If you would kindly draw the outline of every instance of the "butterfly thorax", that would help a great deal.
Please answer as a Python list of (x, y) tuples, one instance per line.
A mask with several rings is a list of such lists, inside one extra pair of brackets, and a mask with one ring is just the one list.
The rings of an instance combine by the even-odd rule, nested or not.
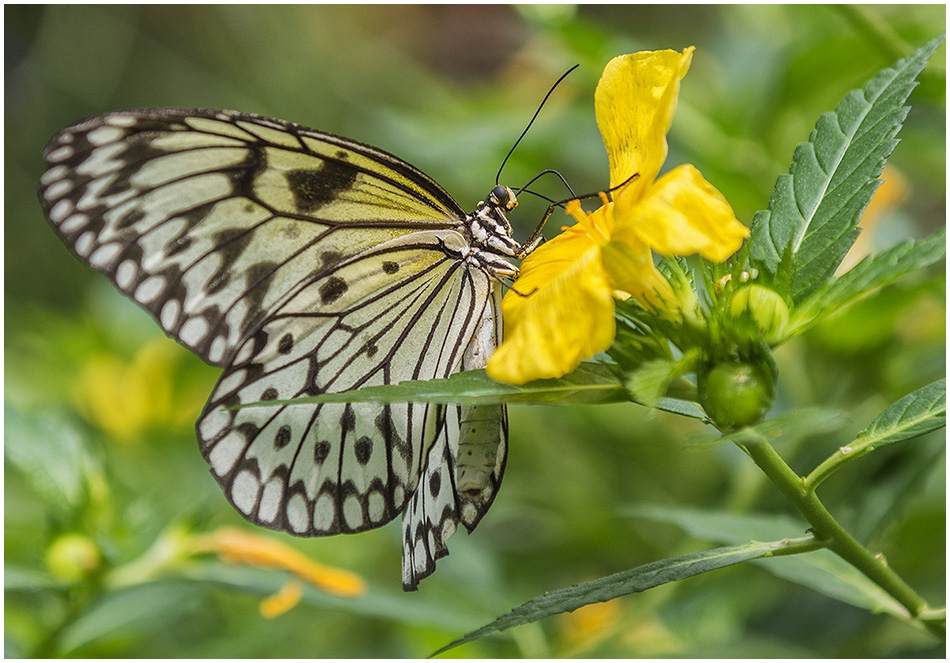
[(518, 273), (518, 268), (511, 264), (504, 256), (519, 257), (524, 249), (512, 236), (512, 228), (505, 214), (511, 211), (519, 204), (515, 194), (508, 186), (497, 186), (490, 193), (487, 201), (480, 201), (474, 212), (467, 217), (466, 221), (471, 238), (472, 246), (476, 249), (471, 256), (474, 261), (497, 276), (515, 278)]

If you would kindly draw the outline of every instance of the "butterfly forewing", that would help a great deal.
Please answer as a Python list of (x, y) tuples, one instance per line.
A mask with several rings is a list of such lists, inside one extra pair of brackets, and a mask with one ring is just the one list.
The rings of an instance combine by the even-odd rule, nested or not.
[[(481, 368), (499, 337), (496, 256), (479, 264), (465, 213), (442, 188), (416, 168), (376, 148), (285, 122), (231, 111), (147, 110), (99, 115), (60, 132), (48, 144), (40, 195), (53, 228), (79, 258), (101, 272), (156, 318), (166, 333), (224, 371), (197, 426), (201, 449), (228, 498), (248, 520), (303, 536), (355, 532), (379, 526), (405, 510), (404, 582), (409, 589), (433, 570), (459, 520), (472, 529), (491, 503), (503, 470), (507, 431), (503, 406), (491, 406), (472, 415), (471, 409), (420, 404), (314, 404), (229, 409), (236, 405), (446, 376), (460, 369)], [(458, 464), (460, 449), (477, 450)], [(460, 468), (465, 494), (455, 491)]]
[(439, 186), (411, 166), (368, 146), (255, 116), (209, 111), (151, 111), (142, 113), (117, 113), (95, 117), (56, 135), (45, 152), (49, 168), (42, 181), (42, 196), (49, 218), (65, 242), (82, 259), (111, 278), (126, 293), (152, 313), (166, 331), (212, 364), (226, 364), (232, 351), (257, 327), (266, 312), (276, 307), (314, 273), (387, 240), (423, 228), (453, 228), (464, 213)]

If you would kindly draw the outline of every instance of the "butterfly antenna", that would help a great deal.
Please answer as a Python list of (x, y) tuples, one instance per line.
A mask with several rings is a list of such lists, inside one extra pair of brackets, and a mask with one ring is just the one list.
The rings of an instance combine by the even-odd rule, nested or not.
[[(578, 196), (571, 190), (572, 196), (563, 200), (558, 201), (554, 201), (542, 195), (532, 191), (527, 191), (525, 187), (521, 191), (526, 191), (544, 199), (551, 203), (547, 209), (542, 219), (531, 236), (523, 245), (524, 249), (523, 253), (530, 253), (537, 245), (541, 240), (541, 233), (546, 223), (553, 213), (554, 209), (565, 206), (569, 202), (573, 200), (579, 201), (594, 198), (600, 196), (600, 192), (594, 192)], [(609, 196), (613, 192), (625, 186), (639, 177), (639, 173), (635, 173), (625, 180), (604, 192)], [(571, 188), (564, 182), (566, 187)], [(536, 176), (531, 182), (538, 178)]]
[[(535, 176), (520, 188), (516, 193), (516, 195), (520, 195), (523, 191), (538, 196), (536, 192), (528, 190), (528, 187), (543, 176), (549, 174), (553, 174), (557, 176), (568, 191), (570, 192), (571, 196), (568, 200), (573, 199), (576, 195), (572, 188), (563, 176), (557, 170), (551, 169), (546, 169)], [(549, 202), (553, 202), (550, 199)]]
[[(594, 192), (578, 196), (571, 190), (571, 197), (558, 201), (548, 200), (552, 203), (552, 207), (564, 207), (566, 203), (575, 200), (581, 201), (596, 198), (600, 196), (601, 192)], [(612, 200), (612, 193), (622, 188), (639, 177), (639, 173), (635, 173), (622, 182), (610, 188), (603, 192)], [(540, 195), (531, 190), (534, 195)], [(568, 189), (571, 187), (564, 182)]]
[(507, 154), (502, 163), (496, 176), (496, 187), (499, 183), (501, 174), (507, 162), (538, 116), (545, 103), (560, 83), (574, 70), (580, 65), (578, 64), (572, 67), (563, 74), (553, 85), (543, 99), (541, 103), (526, 127)]

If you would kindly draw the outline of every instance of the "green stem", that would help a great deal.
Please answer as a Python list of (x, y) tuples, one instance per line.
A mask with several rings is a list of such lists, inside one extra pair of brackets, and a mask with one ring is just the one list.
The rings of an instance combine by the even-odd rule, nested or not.
[(808, 536), (778, 541), (773, 544), (774, 549), (769, 555), (773, 557), (786, 556), (800, 554), (822, 549), (827, 547), (826, 542), (818, 539), (812, 535)]
[(941, 638), (945, 638), (945, 629), (931, 620), (918, 620), (929, 609), (927, 603), (879, 557), (863, 546), (838, 523), (800, 476), (796, 474), (765, 439), (753, 440), (747, 438), (739, 445), (793, 504), (812, 526), (816, 538), (826, 547), (850, 563), (889, 594), (906, 608), (910, 616)]
[(873, 449), (870, 448), (856, 449), (849, 445), (840, 448), (816, 467), (803, 481), (805, 488), (813, 493), (818, 485), (842, 466), (848, 462), (867, 453)]

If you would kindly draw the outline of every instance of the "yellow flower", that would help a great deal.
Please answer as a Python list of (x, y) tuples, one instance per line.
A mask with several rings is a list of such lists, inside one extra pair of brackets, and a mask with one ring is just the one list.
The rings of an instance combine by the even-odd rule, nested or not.
[(114, 438), (125, 442), (137, 439), (152, 425), (167, 418), (172, 408), (172, 368), (177, 356), (177, 348), (162, 338), (149, 343), (139, 351), (131, 362), (126, 362), (114, 355), (98, 354), (92, 357), (84, 367), (77, 382), (76, 389), (79, 408), (87, 419), (109, 433)]
[(491, 357), (486, 370), (490, 378), (519, 385), (530, 380), (561, 377), (578, 366), (581, 361), (609, 348), (615, 335), (614, 298), (634, 297), (652, 311), (674, 317), (680, 315), (677, 294), (653, 263), (653, 251), (666, 256), (700, 255), (718, 263), (732, 255), (748, 235), (748, 229), (738, 221), (725, 198), (692, 165), (681, 165), (658, 177), (668, 151), (666, 138), (676, 106), (680, 81), (689, 69), (693, 47), (680, 53), (670, 50), (638, 53), (614, 58), (605, 68), (595, 94), (595, 113), (609, 158), (612, 202), (602, 193), (603, 206), (589, 214), (574, 200), (565, 209), (578, 223), (537, 249), (523, 261), (520, 276), (503, 301), (506, 339)]
[(354, 597), (362, 595), (366, 589), (364, 580), (358, 575), (318, 563), (292, 547), (273, 538), (243, 531), (238, 529), (225, 527), (208, 534), (195, 535), (189, 548), (192, 553), (214, 552), (225, 562), (268, 568), (286, 569), (293, 574), (282, 589), (272, 596), (263, 600), (260, 606), (261, 614), (268, 619), (278, 616), (296, 605), (302, 597), (303, 588), (297, 579), (305, 580), (319, 589), (342, 597)]
[[(160, 428), (164, 430), (185, 430), (192, 427), (201, 400), (178, 386), (179, 362), (185, 355), (184, 349), (161, 336), (144, 345), (130, 361), (113, 354), (103, 352), (93, 355), (84, 365), (73, 387), (74, 397), (78, 409), (88, 421), (110, 434), (113, 439), (123, 442), (135, 442), (150, 430)], [(202, 395), (206, 393), (207, 385), (203, 382), (199, 385)]]

